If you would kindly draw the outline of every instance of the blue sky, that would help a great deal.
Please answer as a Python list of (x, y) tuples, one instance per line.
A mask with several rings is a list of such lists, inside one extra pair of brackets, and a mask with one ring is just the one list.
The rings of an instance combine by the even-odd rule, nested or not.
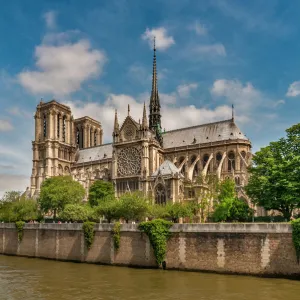
[(121, 120), (127, 114), (127, 104), (131, 104), (131, 114), (137, 119), (141, 118), (143, 102), (148, 102), (151, 88), (152, 52), (152, 39), (156, 35), (159, 87), (162, 106), (162, 122), (166, 130), (226, 119), (231, 117), (231, 104), (235, 104), (236, 122), (252, 142), (254, 151), (283, 135), (286, 128), (299, 122), (300, 98), (300, 2), (279, 0), (228, 1), (222, 0), (139, 1), (135, 0), (83, 1), (2, 1), (0, 15), (0, 34), (2, 38), (0, 49), (0, 196), (6, 190), (12, 189), (23, 190), (28, 186), (31, 169), (31, 141), (34, 135), (34, 124), (33, 115), (37, 104), (42, 97), (46, 101), (54, 98), (71, 106), (74, 117), (88, 115), (102, 122), (106, 142), (110, 142), (115, 108), (119, 111)]

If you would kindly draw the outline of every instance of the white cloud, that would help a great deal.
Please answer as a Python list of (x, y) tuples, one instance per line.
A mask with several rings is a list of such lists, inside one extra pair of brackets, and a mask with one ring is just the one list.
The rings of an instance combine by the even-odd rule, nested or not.
[(49, 29), (54, 29), (56, 26), (56, 12), (54, 11), (50, 11), (46, 12), (43, 16), (45, 20), (46, 26)]
[(28, 176), (24, 175), (4, 174), (0, 174), (0, 197), (1, 199), (5, 192), (6, 191), (13, 190), (20, 191), (24, 192), (25, 190), (29, 185), (30, 178)]
[(167, 94), (161, 93), (159, 94), (160, 100), (160, 102), (165, 105), (175, 104), (177, 100), (177, 95), (174, 93)]
[(42, 45), (36, 47), (35, 52), (36, 64), (37, 70), (33, 71), (29, 70), (25, 70), (18, 75), (18, 78), (21, 85), (34, 94), (42, 94), (67, 95), (80, 89), (82, 83), (101, 74), (103, 66), (106, 61), (106, 55), (100, 50), (91, 49), (91, 46), (88, 40), (79, 40), (78, 42), (55, 45), (42, 44)]
[(290, 85), (286, 94), (286, 96), (292, 97), (296, 97), (296, 96), (300, 95), (300, 81), (296, 81), (291, 84)]
[(189, 97), (190, 96), (190, 92), (193, 90), (197, 89), (198, 85), (197, 83), (192, 83), (188, 84), (184, 84), (180, 85), (177, 87), (177, 91), (180, 97), (185, 98)]
[(227, 55), (226, 50), (223, 44), (219, 43), (214, 44), (206, 45), (202, 45), (196, 46), (193, 50), (194, 52), (201, 55), (214, 56), (223, 56), (223, 57)]
[(13, 130), (13, 126), (12, 125), (9, 121), (5, 120), (1, 120), (0, 118), (0, 132), (8, 131)]
[(198, 35), (206, 35), (207, 33), (207, 27), (203, 24), (202, 24), (197, 21), (195, 22), (190, 26), (187, 28), (193, 31)]
[(168, 34), (166, 28), (162, 27), (158, 27), (160, 28), (154, 28), (150, 30), (148, 27), (142, 36), (142, 39), (148, 41), (150, 48), (153, 48), (153, 42), (155, 36), (156, 44), (156, 48), (160, 50), (165, 50), (174, 44), (175, 44), (174, 38), (172, 36), (168, 36)]

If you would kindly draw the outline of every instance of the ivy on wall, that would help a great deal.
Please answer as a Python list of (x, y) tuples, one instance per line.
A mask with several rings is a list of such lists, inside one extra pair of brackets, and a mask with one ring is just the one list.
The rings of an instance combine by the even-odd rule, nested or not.
[(82, 228), (84, 233), (84, 237), (85, 243), (87, 247), (88, 251), (90, 249), (93, 243), (95, 234), (94, 225), (96, 224), (93, 222), (84, 222)]
[(145, 233), (146, 233), (149, 238), (151, 244), (153, 248), (155, 257), (158, 265), (159, 267), (164, 262), (166, 254), (167, 248), (167, 241), (169, 238), (171, 234), (169, 230), (172, 225), (172, 223), (168, 221), (160, 219), (156, 219), (154, 220), (140, 223), (138, 228)]
[(292, 235), (293, 243), (296, 251), (297, 261), (299, 265), (300, 253), (300, 218), (299, 218), (295, 220), (294, 219), (291, 223), (292, 227)]
[(16, 221), (15, 224), (17, 230), (18, 236), (18, 240), (19, 244), (21, 242), (23, 237), (23, 233), (25, 222), (23, 221)]
[(120, 232), (121, 226), (120, 222), (116, 222), (114, 225), (113, 232), (113, 238), (114, 244), (114, 248), (118, 251), (120, 247)]

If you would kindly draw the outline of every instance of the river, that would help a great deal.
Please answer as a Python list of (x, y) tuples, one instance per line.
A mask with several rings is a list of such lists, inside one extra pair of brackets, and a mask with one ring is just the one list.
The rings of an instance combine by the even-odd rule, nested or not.
[(211, 274), (195, 272), (169, 271), (108, 266), (53, 261), (40, 259), (8, 256), (0, 256), (0, 300), (7, 300), (84, 300), (103, 299), (108, 300), (112, 299), (133, 300), (137, 299), (150, 300), (172, 300), (176, 299), (187, 300), (197, 299), (210, 300), (300, 300), (300, 281), (281, 279), (258, 278), (246, 276), (224, 275)]

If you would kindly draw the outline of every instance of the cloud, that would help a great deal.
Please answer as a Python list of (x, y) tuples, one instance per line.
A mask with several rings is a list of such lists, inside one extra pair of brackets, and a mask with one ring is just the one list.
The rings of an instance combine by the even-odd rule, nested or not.
[(12, 125), (9, 121), (5, 120), (1, 120), (0, 118), (0, 132), (10, 131), (13, 130), (13, 126)]
[(160, 50), (165, 50), (174, 44), (175, 44), (174, 38), (172, 36), (168, 36), (168, 34), (166, 28), (162, 27), (158, 27), (160, 28), (154, 28), (150, 30), (148, 27), (144, 33), (143, 32), (142, 38), (143, 40), (148, 41), (150, 48), (153, 48), (153, 42), (155, 36), (156, 44), (156, 48)]
[(185, 98), (189, 97), (190, 96), (190, 92), (193, 90), (197, 89), (198, 85), (197, 83), (192, 83), (188, 84), (184, 84), (180, 85), (177, 87), (177, 91), (180, 97)]
[(36, 66), (37, 70), (33, 71), (25, 70), (18, 75), (18, 79), (21, 85), (33, 94), (67, 95), (80, 89), (83, 82), (100, 75), (102, 71), (103, 66), (106, 61), (106, 55), (100, 50), (91, 49), (91, 46), (88, 40), (79, 40), (78, 42), (72, 43), (68, 43), (57, 45), (50, 45), (44, 44), (37, 46), (35, 50)]
[(296, 81), (291, 84), (290, 85), (286, 94), (286, 96), (292, 97), (296, 97), (296, 96), (300, 95), (300, 81)]
[(6, 191), (12, 190), (21, 191), (25, 191), (26, 187), (30, 186), (29, 185), (30, 178), (28, 176), (24, 175), (4, 174), (0, 174), (0, 197), (1, 199), (5, 192)]
[(49, 29), (55, 29), (56, 27), (56, 12), (54, 11), (50, 11), (46, 12), (43, 16), (45, 20), (46, 26)]
[(216, 43), (216, 44), (205, 45), (201, 45), (197, 46), (193, 49), (193, 52), (201, 55), (210, 56), (221, 56), (225, 57), (227, 54), (226, 55), (226, 50), (224, 45), (220, 43)]
[(193, 31), (198, 35), (202, 36), (207, 34), (208, 31), (206, 26), (205, 25), (200, 23), (197, 21), (195, 22), (191, 25), (188, 27), (188, 29)]
[(11, 115), (17, 117), (24, 117), (28, 118), (33, 117), (34, 114), (24, 110), (25, 109), (22, 109), (18, 106), (15, 106), (11, 107), (5, 110)]
[(159, 95), (160, 98), (160, 102), (164, 104), (165, 105), (175, 104), (177, 100), (177, 95), (174, 93), (167, 94), (161, 93)]

